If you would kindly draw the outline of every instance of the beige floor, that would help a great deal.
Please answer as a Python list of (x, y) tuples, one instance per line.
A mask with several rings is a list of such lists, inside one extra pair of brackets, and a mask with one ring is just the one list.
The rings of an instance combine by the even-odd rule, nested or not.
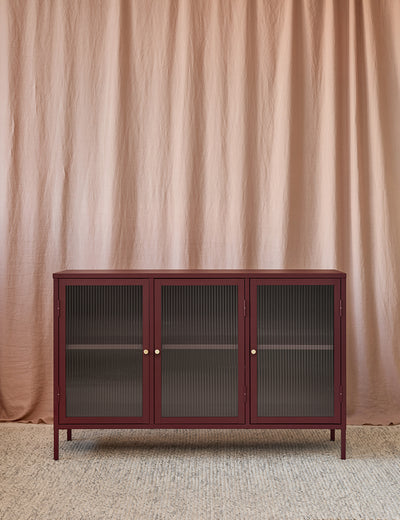
[(340, 460), (340, 432), (335, 443), (329, 441), (329, 431), (296, 430), (225, 430), (73, 430), (73, 441), (67, 443), (65, 431), (60, 434), (60, 461), (52, 461), (52, 427), (45, 425), (6, 424), (0, 424), (0, 520), (46, 519), (58, 520), (95, 519), (141, 519), (145, 520), (186, 519), (228, 520), (233, 519), (311, 519), (400, 519), (400, 426), (384, 427), (348, 427), (348, 460)]

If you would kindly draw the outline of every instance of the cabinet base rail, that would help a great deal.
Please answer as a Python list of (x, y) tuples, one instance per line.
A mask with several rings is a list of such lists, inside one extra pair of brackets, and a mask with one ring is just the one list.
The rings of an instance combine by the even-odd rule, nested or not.
[(133, 430), (138, 429), (222, 429), (261, 429), (265, 430), (272, 429), (330, 429), (330, 441), (335, 441), (335, 429), (341, 430), (341, 459), (346, 460), (346, 426), (328, 425), (316, 425), (310, 424), (306, 425), (302, 424), (286, 426), (281, 424), (272, 424), (267, 427), (259, 425), (247, 425), (241, 427), (237, 425), (233, 428), (225, 424), (217, 425), (204, 425), (204, 424), (192, 426), (188, 425), (183, 426), (171, 425), (166, 426), (160, 425), (140, 425), (108, 424), (104, 426), (94, 424), (86, 425), (78, 424), (80, 425), (54, 426), (54, 460), (59, 460), (59, 430), (67, 430), (67, 441), (72, 441), (72, 429), (129, 429)]

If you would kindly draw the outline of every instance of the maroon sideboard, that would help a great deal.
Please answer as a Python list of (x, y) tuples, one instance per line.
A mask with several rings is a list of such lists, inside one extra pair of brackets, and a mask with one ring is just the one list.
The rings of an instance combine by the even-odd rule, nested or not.
[(70, 270), (54, 273), (54, 460), (59, 457), (59, 429), (66, 429), (70, 441), (72, 428), (309, 428), (330, 430), (333, 442), (336, 428), (341, 430), (341, 459), (345, 458), (346, 412), (345, 403), (345, 273), (335, 270), (117, 270), (95, 271)]

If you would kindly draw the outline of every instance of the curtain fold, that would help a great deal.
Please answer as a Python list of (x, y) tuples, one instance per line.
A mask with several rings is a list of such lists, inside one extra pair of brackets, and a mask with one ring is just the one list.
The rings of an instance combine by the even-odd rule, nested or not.
[(0, 420), (52, 422), (52, 272), (68, 268), (337, 268), (348, 272), (347, 343), (348, 423), (400, 424), (400, 152), (400, 3), (396, 0), (268, 0), (178, 0), (154, 1), (2, 0), (0, 10)]

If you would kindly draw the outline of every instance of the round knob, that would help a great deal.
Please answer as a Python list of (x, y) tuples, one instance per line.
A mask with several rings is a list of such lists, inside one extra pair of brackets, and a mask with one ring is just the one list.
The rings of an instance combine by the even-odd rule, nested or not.
[(149, 354), (149, 350), (148, 349), (144, 349), (143, 352), (144, 355), (148, 355)]
[(155, 349), (155, 354), (158, 355), (160, 354), (160, 350), (159, 349)]
[(252, 355), (255, 355), (256, 353), (256, 349), (252, 349), (251, 352)]

